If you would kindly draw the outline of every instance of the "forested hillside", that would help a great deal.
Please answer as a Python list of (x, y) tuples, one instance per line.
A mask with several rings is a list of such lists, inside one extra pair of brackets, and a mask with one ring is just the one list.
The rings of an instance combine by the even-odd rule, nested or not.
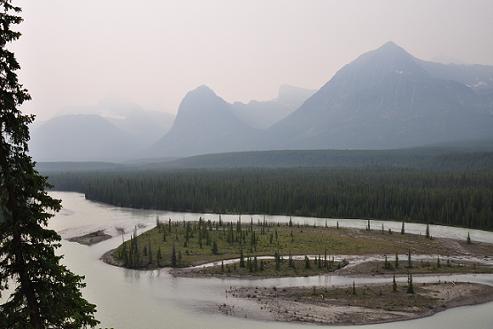
[(491, 147), (482, 151), (479, 147), (464, 149), (448, 147), (425, 147), (409, 149), (385, 150), (286, 150), (239, 152), (209, 154), (187, 157), (171, 161), (151, 163), (144, 165), (146, 169), (179, 168), (248, 168), (310, 167), (359, 168), (374, 167), (397, 168), (410, 168), (432, 170), (482, 170), (493, 168), (493, 153)]
[(258, 169), (186, 170), (151, 171), (50, 173), (49, 179), (57, 190), (84, 192), (88, 199), (120, 206), (180, 211), (234, 213), (280, 214), (324, 217), (389, 219), (452, 225), (493, 230), (493, 171), (465, 171), (443, 172), (401, 169), (366, 168), (362, 169), (297, 168), (273, 169)]

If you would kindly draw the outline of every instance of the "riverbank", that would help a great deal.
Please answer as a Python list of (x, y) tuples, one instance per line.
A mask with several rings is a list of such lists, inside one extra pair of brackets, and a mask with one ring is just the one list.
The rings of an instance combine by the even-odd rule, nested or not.
[(292, 287), (279, 289), (275, 287), (269, 288), (248, 287), (232, 288), (227, 291), (228, 303), (218, 305), (219, 312), (227, 315), (253, 319), (311, 323), (330, 325), (363, 325), (414, 319), (428, 316), (455, 307), (478, 304), (493, 301), (493, 287), (485, 285), (469, 283), (458, 283), (414, 284), (414, 294), (407, 293), (407, 285), (398, 284), (395, 291), (391, 282), (387, 284), (335, 288), (319, 287)]

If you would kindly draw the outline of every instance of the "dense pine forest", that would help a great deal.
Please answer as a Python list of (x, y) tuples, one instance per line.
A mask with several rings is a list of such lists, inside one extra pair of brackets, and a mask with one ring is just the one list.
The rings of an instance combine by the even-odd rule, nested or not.
[(177, 211), (199, 212), (276, 214), (325, 217), (390, 219), (488, 229), (493, 229), (493, 171), (443, 172), (427, 172), (411, 169), (348, 169), (292, 168), (288, 169), (251, 169), (132, 171), (50, 173), (49, 179), (56, 190), (83, 192), (89, 200), (99, 201), (119, 206)]

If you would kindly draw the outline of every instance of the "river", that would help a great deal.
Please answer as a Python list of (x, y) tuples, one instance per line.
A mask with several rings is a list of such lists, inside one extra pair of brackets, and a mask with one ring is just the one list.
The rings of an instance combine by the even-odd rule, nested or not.
[[(63, 210), (50, 221), (50, 227), (56, 230), (65, 238), (80, 235), (101, 229), (115, 237), (92, 246), (86, 246), (64, 240), (60, 252), (65, 255), (63, 262), (78, 274), (84, 275), (87, 286), (84, 290), (84, 296), (91, 302), (97, 304), (97, 317), (101, 322), (101, 327), (108, 327), (118, 329), (152, 329), (165, 328), (169, 329), (194, 328), (198, 329), (287, 328), (304, 328), (315, 327), (308, 324), (261, 321), (231, 317), (215, 312), (216, 304), (226, 301), (225, 290), (232, 285), (276, 286), (307, 285), (317, 284), (330, 286), (350, 283), (354, 279), (329, 275), (306, 278), (295, 278), (248, 280), (234, 280), (210, 278), (175, 278), (169, 275), (167, 270), (139, 271), (124, 269), (108, 265), (99, 260), (101, 255), (121, 243), (122, 237), (117, 232), (117, 228), (122, 228), (131, 233), (134, 226), (139, 225), (141, 231), (152, 228), (158, 215), (162, 220), (198, 220), (199, 216), (217, 220), (219, 215), (211, 214), (198, 214), (121, 208), (86, 200), (83, 194), (67, 192), (51, 192), (52, 196), (62, 200)], [(493, 328), (493, 302), (481, 305), (456, 308), (422, 319), (384, 324), (352, 327), (357, 328), (408, 329), (414, 328), (459, 329), (467, 328), (488, 329)], [(430, 226), (432, 236), (465, 239), (469, 230), (473, 240), (493, 243), (493, 233), (481, 231), (441, 226)], [(493, 275), (459, 275), (457, 276), (429, 277), (425, 280), (456, 280), (480, 282), (493, 285)], [(327, 225), (335, 225), (337, 221), (344, 227), (366, 227), (367, 222), (363, 220), (343, 219), (327, 219)], [(312, 224), (325, 225), (326, 219), (293, 217), (293, 222)], [(372, 226), (379, 230), (383, 222), (386, 229), (391, 228), (395, 231), (400, 231), (401, 223), (372, 221)], [(406, 233), (425, 233), (425, 226), (421, 224), (406, 224)], [(268, 221), (285, 222), (290, 219), (283, 216), (265, 216)], [(224, 221), (237, 220), (238, 216), (221, 215)], [(362, 278), (359, 282), (370, 282), (381, 279)], [(250, 216), (243, 216), (241, 220), (250, 221)], [(265, 217), (253, 216), (255, 222)]]

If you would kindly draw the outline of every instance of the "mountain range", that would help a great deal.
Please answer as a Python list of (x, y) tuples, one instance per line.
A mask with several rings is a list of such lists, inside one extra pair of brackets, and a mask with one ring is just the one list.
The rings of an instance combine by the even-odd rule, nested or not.
[(364, 54), (337, 72), (335, 76), (293, 113), (270, 128), (270, 148), (287, 148), (316, 149), (325, 148), (348, 149), (383, 149), (409, 147), (457, 140), (480, 139), (493, 136), (493, 121), (492, 108), (483, 98), (484, 89), (478, 90), (466, 83), (465, 74), (456, 74), (456, 67), (423, 62), (417, 59), (395, 44), (390, 42), (377, 49)]
[[(379, 48), (363, 54), (342, 68), (317, 91), (285, 86), (281, 87), (277, 98), (265, 102), (252, 101), (248, 103), (228, 103), (205, 85), (187, 93), (180, 105), (175, 119), (169, 131), (162, 131), (160, 139), (155, 133), (155, 142), (150, 138), (144, 141), (134, 137), (129, 139), (116, 132), (127, 131), (109, 121), (112, 126), (98, 126), (102, 135), (98, 138), (94, 132), (90, 138), (86, 134), (94, 129), (85, 129), (86, 135), (75, 127), (64, 133), (81, 135), (80, 139), (64, 137), (62, 133), (56, 134), (56, 125), (49, 126), (45, 135), (57, 135), (52, 140), (47, 137), (40, 138), (33, 132), (33, 142), (40, 143), (59, 141), (70, 143), (80, 140), (93, 147), (110, 150), (112, 145), (117, 152), (122, 144), (135, 149), (139, 157), (180, 157), (200, 154), (243, 151), (296, 149), (385, 149), (406, 148), (441, 143), (452, 143), (460, 141), (489, 139), (493, 137), (493, 66), (445, 64), (431, 62), (418, 59), (393, 42), (388, 42)], [(63, 151), (56, 154), (41, 152), (45, 158), (49, 155), (50, 160), (65, 160)], [(94, 151), (92, 157), (85, 160), (108, 160)], [(79, 146), (81, 156), (92, 148)], [(96, 145), (103, 140), (107, 141), (108, 146)], [(111, 137), (106, 139), (105, 128)]]
[(258, 101), (254, 100), (247, 103), (236, 102), (232, 104), (232, 110), (240, 119), (253, 128), (262, 129), (266, 129), (287, 116), (302, 105), (304, 101), (314, 94), (316, 90), (313, 90), (286, 85), (282, 85), (279, 89), (278, 95), (275, 99), (264, 101)]
[(173, 115), (160, 111), (145, 110), (134, 104), (112, 101), (103, 101), (95, 106), (65, 109), (65, 112), (49, 120), (35, 124), (31, 129), (30, 153), (36, 161), (123, 161), (141, 157), (141, 153), (170, 129), (174, 119)]

